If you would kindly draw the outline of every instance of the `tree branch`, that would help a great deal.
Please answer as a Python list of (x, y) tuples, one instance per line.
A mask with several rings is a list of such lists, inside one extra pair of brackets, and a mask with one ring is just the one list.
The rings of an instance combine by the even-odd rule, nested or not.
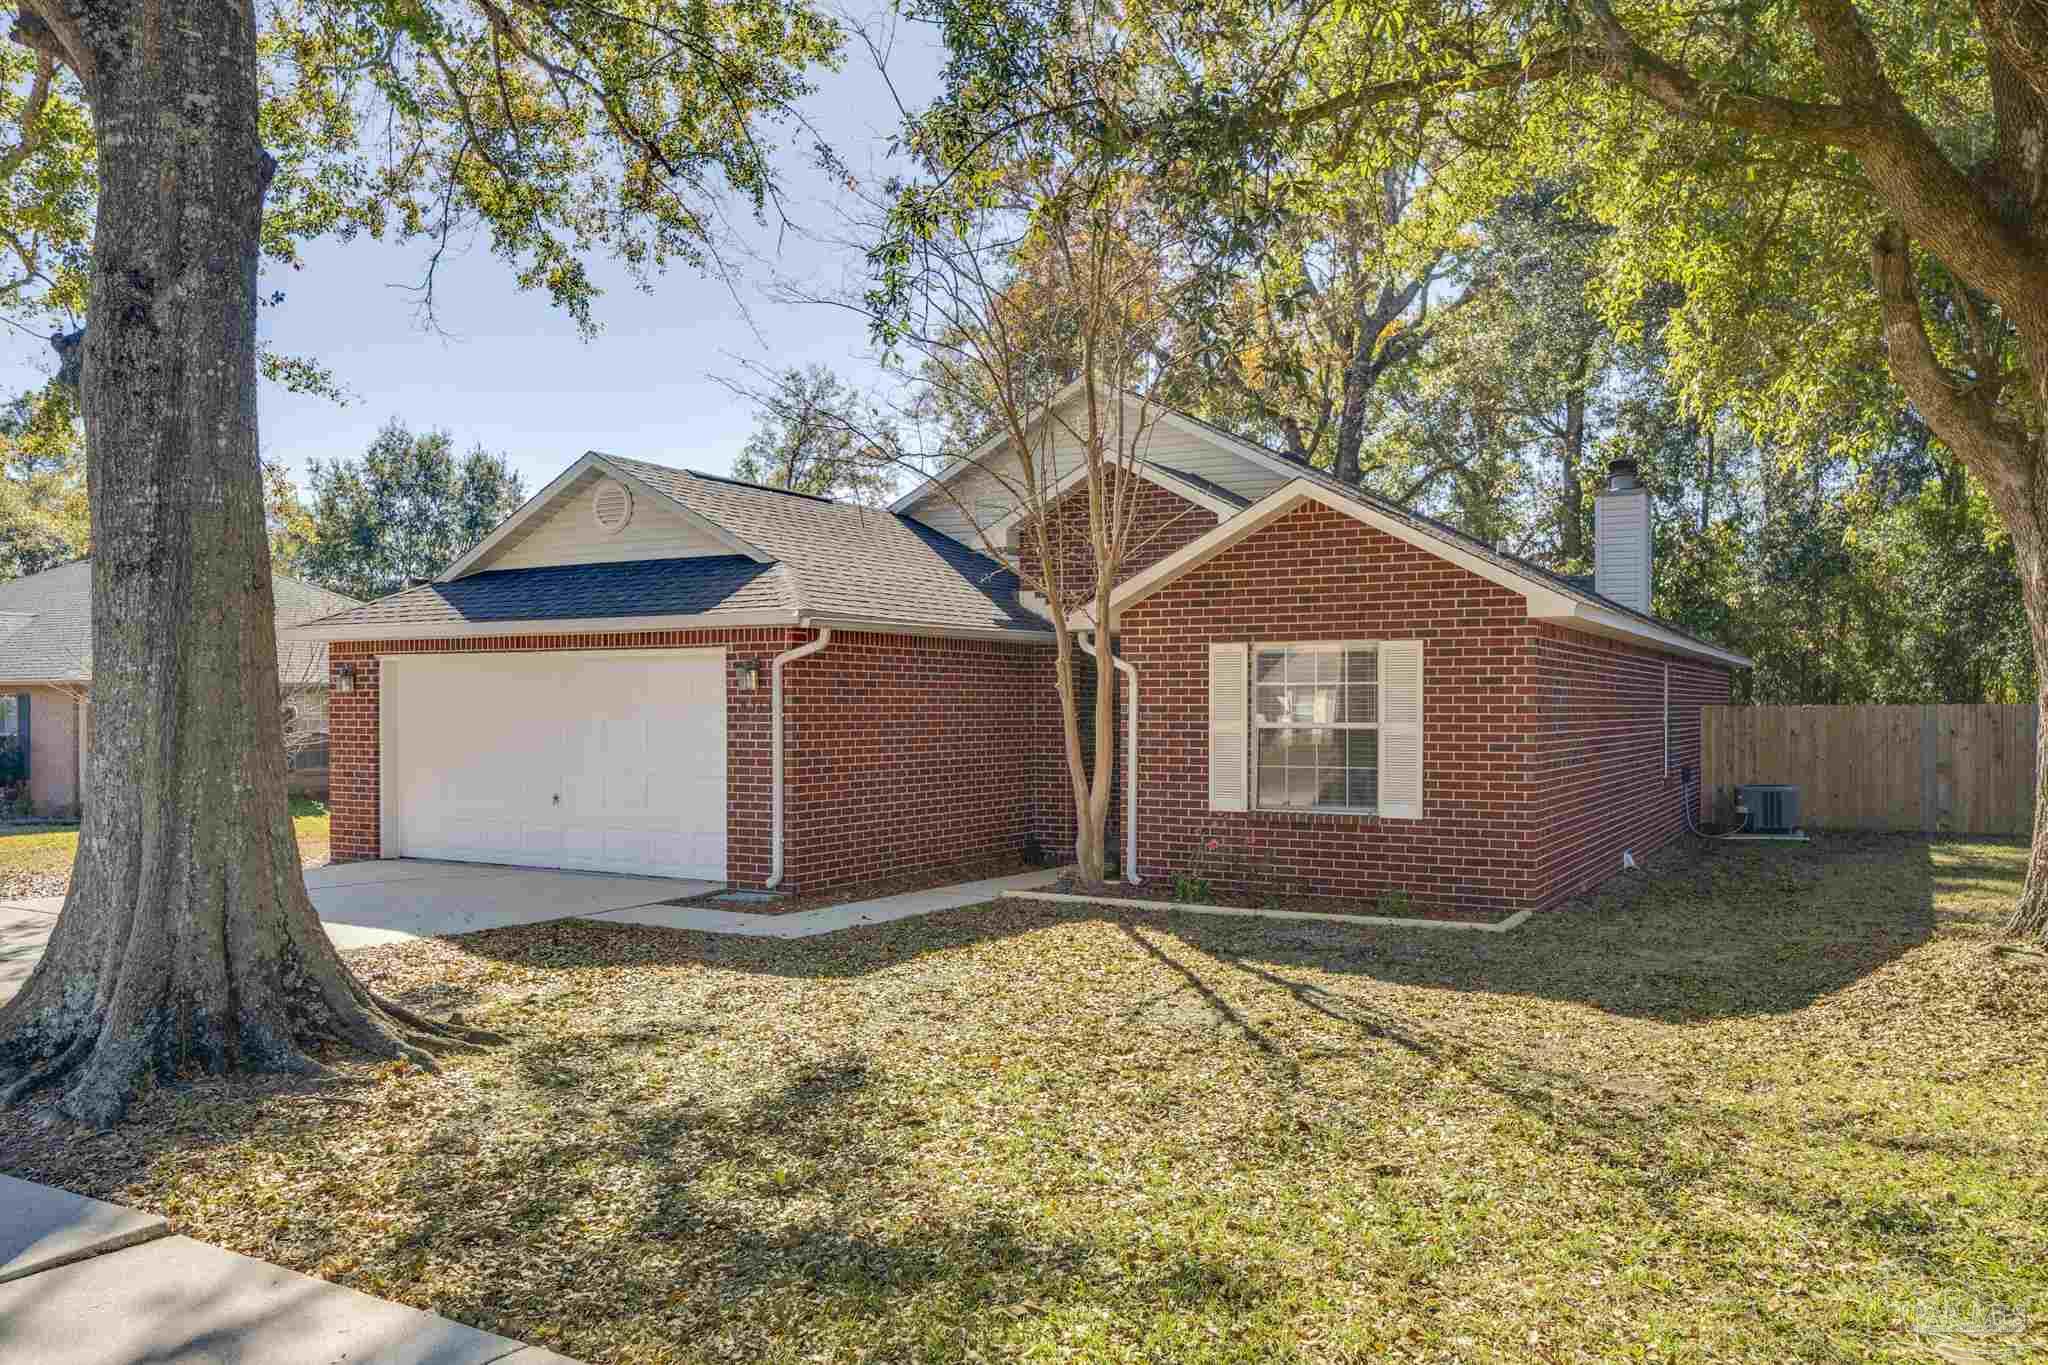
[(1931, 430), (1996, 493), (2016, 496), (2029, 482), (2029, 443), (2024, 428), (1997, 410), (1995, 393), (1951, 373), (1941, 364), (1928, 339), (1905, 229), (1892, 222), (1871, 243), (1873, 281), (1879, 296), (1889, 369)]

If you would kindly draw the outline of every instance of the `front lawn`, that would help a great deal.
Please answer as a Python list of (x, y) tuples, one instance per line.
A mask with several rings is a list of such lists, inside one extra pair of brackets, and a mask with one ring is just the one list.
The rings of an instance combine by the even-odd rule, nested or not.
[(380, 988), (509, 1034), (509, 1043), (429, 1076), (401, 1067), (350, 1067), (338, 1082), (214, 1082), (147, 1097), (129, 1125), (90, 1141), (17, 1112), (0, 1115), (0, 1167), (166, 1213), (183, 1233), (596, 1362), (879, 1360), (2021, 1360), (2048, 1348), (2048, 965), (2002, 948), (1993, 930), (2025, 867), (2017, 846), (1843, 837), (1804, 847), (1719, 846), (1656, 858), (1653, 873), (1500, 937), (1005, 903), (810, 940), (751, 941), (577, 921), (360, 951), (351, 961)]
[[(79, 837), (76, 827), (0, 834), (0, 899), (63, 895), (67, 887)], [(290, 798), (294, 828), (303, 860), (309, 866), (326, 862), (329, 855), (329, 814), (323, 802), (305, 797)]]

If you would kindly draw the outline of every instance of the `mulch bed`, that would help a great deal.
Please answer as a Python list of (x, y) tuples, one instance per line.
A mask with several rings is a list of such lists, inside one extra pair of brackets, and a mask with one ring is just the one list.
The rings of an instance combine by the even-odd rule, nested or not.
[(1122, 883), (1090, 883), (1070, 875), (1045, 889), (1064, 894), (1176, 904), (1203, 904), (1225, 909), (1278, 910), (1319, 914), (1383, 918), (1421, 919), (1444, 922), (1494, 924), (1511, 917), (1513, 911), (1469, 911), (1404, 904), (1394, 908), (1374, 900), (1299, 894), (1224, 895), (1211, 901), (1186, 902), (1170, 883), (1154, 882), (1133, 886)]
[(719, 892), (667, 901), (663, 904), (755, 914), (785, 914), (824, 908), (893, 895), (1030, 872), (1043, 866), (1020, 857), (1014, 856), (952, 864), (914, 874), (864, 882), (826, 891), (794, 894), (770, 900), (722, 900), (727, 893)]

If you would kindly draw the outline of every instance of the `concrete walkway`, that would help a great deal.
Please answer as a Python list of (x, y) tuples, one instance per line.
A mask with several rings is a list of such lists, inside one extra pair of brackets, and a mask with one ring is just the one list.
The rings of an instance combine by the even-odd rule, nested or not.
[(162, 1218), (0, 1175), (0, 1360), (58, 1365), (391, 1365), (577, 1365), (569, 1358), (175, 1235)]
[[(799, 912), (768, 914), (664, 904), (718, 890), (719, 883), (486, 865), (390, 860), (325, 866), (306, 871), (309, 896), (335, 946), (348, 949), (576, 917), (754, 937), (802, 938), (971, 905), (1026, 888), (1051, 885), (1063, 869), (1047, 869)], [(62, 897), (0, 902), (0, 1003), (9, 998), (24, 984), (54, 927)]]

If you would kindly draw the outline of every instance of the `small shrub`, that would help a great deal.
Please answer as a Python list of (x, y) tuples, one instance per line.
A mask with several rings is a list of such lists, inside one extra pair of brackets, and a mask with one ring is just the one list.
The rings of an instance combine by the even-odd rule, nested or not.
[(1193, 904), (1209, 904), (1213, 899), (1211, 887), (1206, 878), (1186, 873), (1176, 875), (1174, 883), (1174, 899), (1178, 902)]
[(1390, 917), (1408, 917), (1412, 912), (1412, 902), (1409, 892), (1400, 888), (1393, 888), (1382, 892), (1378, 897), (1377, 906), (1380, 914)]

